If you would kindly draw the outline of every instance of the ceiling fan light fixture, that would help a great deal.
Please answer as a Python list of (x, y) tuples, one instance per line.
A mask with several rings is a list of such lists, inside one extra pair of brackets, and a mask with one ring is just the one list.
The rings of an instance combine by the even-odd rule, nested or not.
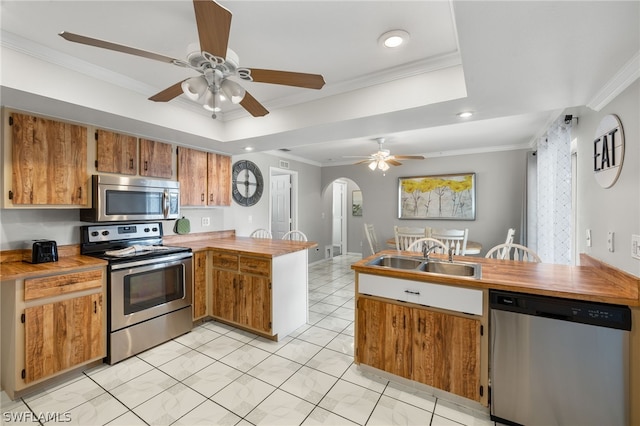
[(199, 76), (190, 78), (182, 82), (181, 87), (184, 94), (190, 99), (194, 101), (198, 101), (205, 93), (207, 91), (208, 85), (206, 80), (203, 76)]
[(209, 111), (214, 112), (221, 112), (221, 108), (217, 99), (219, 97), (210, 90), (208, 90), (204, 96), (204, 99), (203, 108)]
[(228, 79), (224, 79), (221, 84), (221, 90), (223, 95), (233, 103), (236, 104), (240, 103), (243, 100), (246, 93), (245, 89), (239, 84), (234, 81)]
[(379, 37), (378, 41), (380, 45), (386, 48), (396, 48), (402, 45), (407, 43), (410, 38), (409, 33), (403, 30), (393, 30), (384, 33)]
[(388, 164), (384, 161), (380, 161), (378, 165), (378, 168), (384, 172), (388, 170), (390, 168)]
[(368, 167), (373, 171), (377, 168), (377, 161), (374, 160), (369, 163)]

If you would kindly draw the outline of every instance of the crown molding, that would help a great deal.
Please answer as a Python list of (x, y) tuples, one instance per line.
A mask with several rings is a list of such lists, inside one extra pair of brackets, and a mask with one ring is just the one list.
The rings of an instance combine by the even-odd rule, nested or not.
[(600, 111), (603, 108), (636, 80), (640, 77), (640, 50), (612, 77), (586, 105), (588, 107), (596, 111)]

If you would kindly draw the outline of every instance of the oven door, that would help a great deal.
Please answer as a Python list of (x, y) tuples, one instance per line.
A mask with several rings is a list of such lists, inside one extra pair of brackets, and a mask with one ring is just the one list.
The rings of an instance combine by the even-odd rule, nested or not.
[[(118, 264), (111, 267), (109, 290), (109, 309), (110, 317), (109, 324), (111, 332), (190, 306), (192, 302), (192, 253), (186, 253), (179, 256), (174, 255), (170, 256), (173, 260), (158, 258), (154, 259), (154, 263), (133, 266), (125, 264)], [(180, 259), (174, 258), (188, 256)]]

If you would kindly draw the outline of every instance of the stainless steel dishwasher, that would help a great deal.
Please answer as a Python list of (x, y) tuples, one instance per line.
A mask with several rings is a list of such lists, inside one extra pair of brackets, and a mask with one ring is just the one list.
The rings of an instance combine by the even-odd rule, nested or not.
[(499, 291), (490, 291), (491, 323), (491, 353), (490, 357), (491, 419), (507, 424), (518, 424), (530, 426), (575, 425), (627, 425), (629, 421), (629, 331), (631, 327), (631, 313), (629, 307)]

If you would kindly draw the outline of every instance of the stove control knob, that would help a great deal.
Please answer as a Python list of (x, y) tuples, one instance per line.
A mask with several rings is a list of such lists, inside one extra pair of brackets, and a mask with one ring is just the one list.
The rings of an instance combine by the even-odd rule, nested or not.
[(148, 228), (144, 228), (144, 232), (150, 232), (150, 229)]
[(106, 231), (102, 231), (102, 235), (105, 236), (109, 235), (109, 231), (105, 230)]
[(159, 228), (155, 227), (151, 229), (155, 232), (159, 231), (158, 230), (158, 229)]
[(91, 236), (95, 237), (99, 235), (99, 232), (97, 231), (92, 231), (91, 234)]

